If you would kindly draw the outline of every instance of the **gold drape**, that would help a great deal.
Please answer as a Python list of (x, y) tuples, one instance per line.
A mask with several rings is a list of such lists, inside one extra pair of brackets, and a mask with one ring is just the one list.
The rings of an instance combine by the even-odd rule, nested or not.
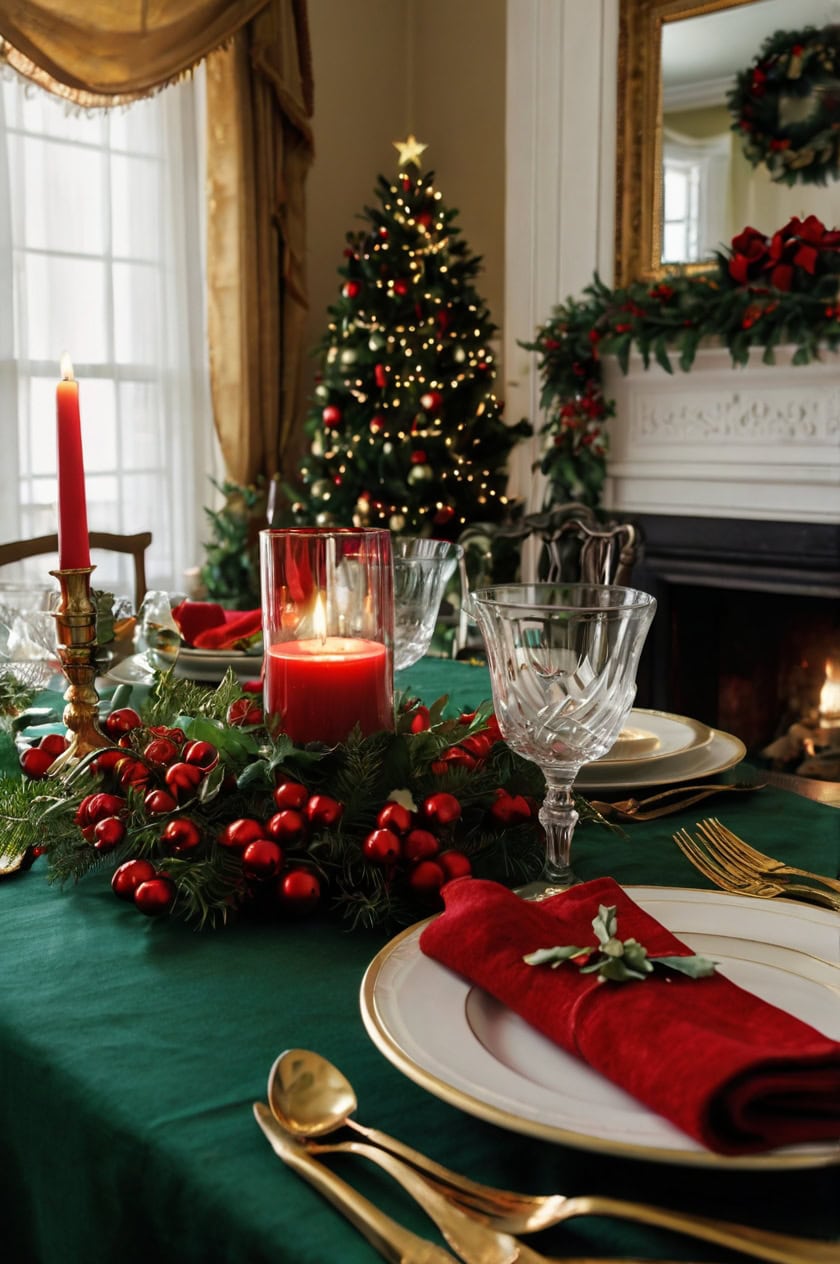
[(37, 0), (0, 0), (0, 57), (34, 82), (84, 108), (121, 105), (175, 82), (206, 57), (208, 64), (208, 331), (214, 416), (229, 476), (242, 484), (278, 472), (301, 406), (303, 324), (306, 308), (304, 187), (311, 156), (312, 79), (305, 0)]

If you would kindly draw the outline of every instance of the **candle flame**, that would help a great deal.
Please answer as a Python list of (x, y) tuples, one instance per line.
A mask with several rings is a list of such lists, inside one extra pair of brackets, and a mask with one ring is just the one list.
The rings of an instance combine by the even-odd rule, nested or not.
[(73, 366), (69, 355), (66, 351), (62, 353), (60, 361), (60, 369), (62, 380), (74, 380)]
[(325, 642), (327, 633), (326, 620), (323, 598), (320, 592), (316, 597), (313, 612), (313, 627), (315, 636)]

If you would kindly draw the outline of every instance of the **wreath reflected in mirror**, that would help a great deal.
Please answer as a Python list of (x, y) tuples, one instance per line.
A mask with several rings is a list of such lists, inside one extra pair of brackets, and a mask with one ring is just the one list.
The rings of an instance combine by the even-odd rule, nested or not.
[(796, 32), (778, 31), (767, 39), (753, 62), (736, 76), (736, 84), (726, 98), (733, 117), (733, 130), (742, 135), (745, 156), (754, 167), (765, 164), (773, 181), (793, 186), (797, 183), (826, 184), (840, 175), (840, 25), (831, 25), (820, 29), (809, 27)]

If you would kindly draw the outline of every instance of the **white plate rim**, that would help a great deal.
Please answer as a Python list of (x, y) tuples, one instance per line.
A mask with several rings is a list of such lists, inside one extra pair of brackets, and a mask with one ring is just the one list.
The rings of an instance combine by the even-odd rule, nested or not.
[[(462, 996), (461, 1012), (467, 1031), (466, 1004), (472, 988), (469, 983), (422, 953), (416, 941), (432, 917), (403, 931), (386, 944), (368, 965), (360, 987), (360, 1010), (366, 1033), (380, 1052), (403, 1074), (437, 1097), (462, 1110), (514, 1132), (583, 1149), (617, 1156), (672, 1163), (682, 1166), (750, 1170), (815, 1168), (840, 1164), (840, 1143), (817, 1143), (807, 1146), (787, 1147), (759, 1154), (727, 1156), (707, 1150), (686, 1136), (684, 1149), (635, 1144), (586, 1134), (512, 1112), (478, 1096), (474, 1078), (472, 1092), (467, 1093), (419, 1064), (393, 1034), (377, 996), (377, 987), (393, 955), (400, 951), (411, 951), (428, 966), (432, 975), (439, 970)], [(713, 909), (715, 905), (740, 914), (735, 924), (742, 922), (743, 910), (760, 911), (776, 935), (760, 942), (790, 947), (838, 971), (837, 991), (840, 996), (840, 965), (812, 950), (813, 943), (798, 948), (778, 938), (792, 922), (808, 940), (821, 931), (834, 943), (840, 928), (840, 918), (833, 912), (781, 898), (770, 901), (714, 890), (646, 885), (627, 885), (624, 889), (641, 904), (667, 900)]]
[(746, 746), (740, 738), (720, 730), (712, 730), (712, 740), (708, 745), (686, 752), (667, 761), (661, 769), (638, 766), (625, 770), (623, 774), (605, 767), (603, 774), (592, 765), (584, 766), (575, 781), (575, 789), (583, 793), (590, 791), (604, 791), (659, 786), (718, 775), (741, 762), (746, 755)]
[(229, 650), (225, 651), (209, 650), (193, 647), (183, 646), (179, 649), (178, 658), (187, 661), (203, 662), (207, 665), (221, 663), (232, 665), (238, 664), (262, 662), (263, 656), (262, 652), (252, 654), (242, 650)]
[(634, 724), (639, 727), (644, 727), (644, 717), (653, 717), (670, 722), (688, 729), (688, 736), (683, 745), (663, 752), (655, 749), (640, 756), (630, 758), (612, 759), (609, 752), (600, 759), (584, 766), (591, 769), (608, 771), (614, 768), (633, 767), (654, 762), (659, 763), (707, 746), (713, 740), (714, 730), (703, 722), (686, 716), (650, 708), (633, 708), (627, 719), (627, 725)]

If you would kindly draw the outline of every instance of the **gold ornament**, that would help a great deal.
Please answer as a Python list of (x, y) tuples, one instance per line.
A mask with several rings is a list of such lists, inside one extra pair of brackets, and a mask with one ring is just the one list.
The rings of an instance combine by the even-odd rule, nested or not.
[(420, 168), (420, 159), (421, 155), (428, 146), (417, 141), (413, 134), (410, 134), (405, 142), (393, 142), (394, 147), (397, 149), (399, 157), (398, 164), (400, 168), (412, 163)]
[(406, 520), (404, 516), (400, 514), (392, 514), (389, 520), (389, 527), (392, 532), (399, 533), (405, 528)]

